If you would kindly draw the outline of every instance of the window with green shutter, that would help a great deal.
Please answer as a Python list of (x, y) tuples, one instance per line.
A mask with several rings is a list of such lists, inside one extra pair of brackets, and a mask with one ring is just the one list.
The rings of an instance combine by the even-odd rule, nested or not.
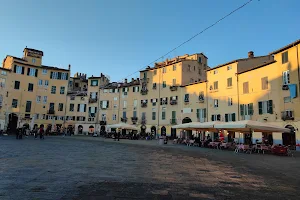
[(165, 120), (166, 117), (166, 113), (164, 109), (162, 112), (162, 120)]
[(270, 100), (268, 102), (268, 112), (269, 114), (273, 114), (273, 102), (274, 101)]
[(262, 102), (258, 102), (258, 105), (259, 115), (262, 115), (263, 114), (263, 110), (262, 106), (263, 108)]
[(225, 114), (225, 122), (228, 122), (228, 114)]
[(244, 116), (244, 104), (241, 104), (240, 107), (240, 115), (243, 116)]
[(237, 114), (233, 113), (232, 112), (232, 117), (231, 115), (232, 121), (236, 121), (236, 116), (235, 115)]
[(196, 109), (196, 117), (197, 119), (200, 118), (200, 109)]
[(152, 112), (152, 120), (156, 120), (156, 112)]
[(249, 115), (253, 115), (254, 112), (253, 107), (253, 103), (249, 103), (251, 104), (248, 104), (248, 111)]

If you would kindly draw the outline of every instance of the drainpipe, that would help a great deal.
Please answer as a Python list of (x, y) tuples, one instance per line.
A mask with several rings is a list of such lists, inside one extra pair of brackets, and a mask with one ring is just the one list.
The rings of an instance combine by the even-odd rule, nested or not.
[(236, 73), (237, 81), (237, 95), (238, 99), (237, 103), (238, 107), (238, 112), (237, 114), (238, 118), (238, 122), (240, 119), (240, 109), (239, 94), (239, 82), (238, 73)]

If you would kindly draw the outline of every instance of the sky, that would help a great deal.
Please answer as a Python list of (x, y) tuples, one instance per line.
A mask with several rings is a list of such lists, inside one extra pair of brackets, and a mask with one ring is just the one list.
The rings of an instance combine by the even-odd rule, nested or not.
[[(29, 0), (0, 0), (0, 60), (4, 59), (7, 54), (22, 58), (24, 47), (28, 47), (44, 51), (43, 65), (66, 68), (71, 63), (71, 74), (78, 72), (85, 73), (89, 76), (98, 76), (102, 73), (110, 76), (112, 81), (120, 81), (125, 78), (135, 78), (139, 76), (138, 71), (145, 68), (149, 64), (194, 35), (211, 25), (224, 16), (249, 0), (164, 0), (91, 0), (47, 0), (43, 1)], [(208, 66), (213, 67), (235, 59), (247, 57), (247, 51), (253, 51), (256, 56), (265, 55), (300, 38), (299, 13), (300, 0), (253, 0), (250, 4), (206, 31), (159, 61), (181, 55), (198, 53), (203, 52), (208, 58)]]

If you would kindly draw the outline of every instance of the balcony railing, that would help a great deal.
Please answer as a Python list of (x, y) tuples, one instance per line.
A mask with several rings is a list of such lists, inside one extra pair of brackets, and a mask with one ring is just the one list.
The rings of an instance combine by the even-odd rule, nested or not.
[(55, 110), (51, 109), (47, 111), (47, 114), (55, 114)]
[(288, 120), (294, 120), (294, 111), (283, 111), (281, 114), (281, 118), (283, 121)]
[(177, 100), (171, 100), (170, 103), (170, 105), (177, 105)]
[(124, 117), (124, 119), (122, 116), (121, 121), (122, 122), (126, 123), (128, 119), (126, 118), (128, 117)]
[(173, 91), (177, 91), (178, 86), (170, 86), (170, 90)]
[(136, 124), (138, 120), (138, 118), (136, 117), (131, 117), (131, 120), (133, 124)]
[(177, 124), (177, 119), (173, 118), (170, 119), (170, 124), (175, 125)]
[(89, 103), (96, 103), (98, 99), (96, 98), (89, 98)]

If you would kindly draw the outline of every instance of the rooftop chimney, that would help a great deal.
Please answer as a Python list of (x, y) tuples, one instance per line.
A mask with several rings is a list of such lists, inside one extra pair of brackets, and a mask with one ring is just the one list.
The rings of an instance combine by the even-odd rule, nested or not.
[(125, 79), (125, 83), (127, 83), (127, 79)]
[(137, 82), (138, 81), (141, 79), (137, 78)]
[(68, 66), (68, 70), (71, 70), (71, 65), (69, 64)]
[(132, 78), (132, 83), (134, 80), (134, 78)]
[(104, 75), (101, 73), (100, 76), (101, 77)]
[(249, 51), (248, 54), (248, 58), (253, 58), (254, 56), (254, 52), (253, 51)]
[(79, 73), (79, 77), (81, 77), (81, 73)]

